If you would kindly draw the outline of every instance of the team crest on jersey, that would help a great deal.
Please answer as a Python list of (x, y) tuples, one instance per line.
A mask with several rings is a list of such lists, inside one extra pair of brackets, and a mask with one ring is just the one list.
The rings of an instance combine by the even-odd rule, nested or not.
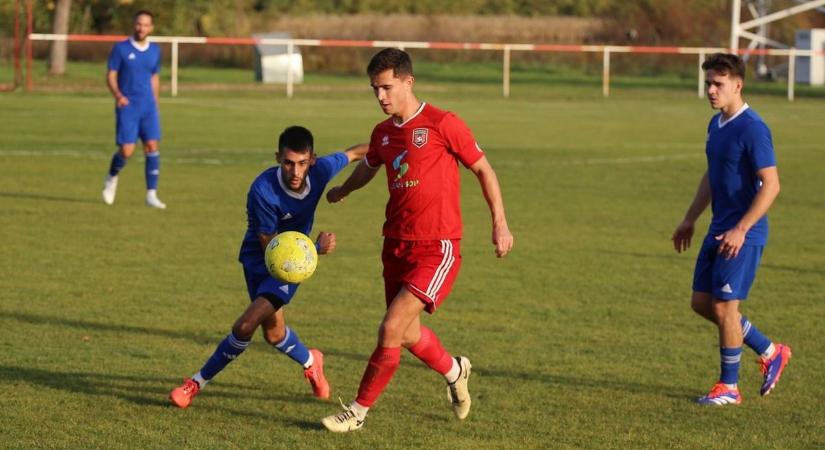
[(384, 135), (382, 139), (381, 145), (383, 146), (387, 146), (389, 143), (389, 137), (388, 135)]
[(417, 128), (413, 130), (412, 144), (419, 148), (420, 148), (427, 144), (428, 140), (428, 128)]

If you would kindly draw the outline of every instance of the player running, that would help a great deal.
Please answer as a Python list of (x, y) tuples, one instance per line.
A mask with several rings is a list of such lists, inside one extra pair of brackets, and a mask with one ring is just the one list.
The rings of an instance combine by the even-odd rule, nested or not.
[(118, 180), (118, 175), (134, 152), (138, 136), (143, 143), (145, 158), (145, 174), (147, 190), (145, 200), (148, 207), (163, 209), (167, 206), (157, 197), (157, 190), (160, 167), (160, 159), (158, 145), (161, 135), (158, 106), (159, 90), (160, 49), (158, 45), (147, 40), (153, 29), (153, 16), (151, 12), (143, 10), (135, 14), (133, 34), (126, 40), (118, 43), (112, 49), (108, 61), (107, 86), (115, 99), (116, 131), (116, 144), (118, 148), (111, 160), (109, 171), (105, 178), (102, 194), (104, 202), (108, 205), (114, 204)]
[(746, 64), (738, 56), (731, 54), (715, 54), (702, 64), (702, 69), (706, 71), (707, 94), (712, 108), (721, 110), (709, 122), (706, 149), (708, 168), (700, 181), (697, 193), (682, 222), (673, 233), (672, 240), (677, 253), (690, 247), (695, 222), (708, 205), (712, 205), (712, 221), (697, 258), (694, 274), (691, 306), (696, 313), (718, 325), (721, 365), (721, 377), (708, 394), (698, 399), (698, 403), (705, 405), (740, 404), (742, 399), (737, 383), (743, 342), (761, 356), (761, 367), (764, 378), (759, 395), (768, 395), (774, 388), (791, 356), (791, 348), (783, 344), (774, 344), (738, 311), (740, 302), (746, 299), (755, 276), (768, 235), (767, 211), (781, 190), (770, 130), (763, 120), (742, 98)]
[[(304, 368), (304, 375), (311, 385), (315, 397), (325, 399), (329, 397), (330, 389), (323, 372), (323, 355), (318, 349), (308, 349), (293, 330), (285, 324), (284, 309), (296, 293), (299, 285), (282, 282), (270, 276), (264, 263), (264, 248), (279, 232), (294, 231), (310, 234), (316, 209), (327, 183), (349, 163), (361, 159), (369, 147), (365, 143), (341, 152), (318, 158), (314, 151), (313, 137), (308, 129), (298, 126), (293, 126), (284, 130), (279, 138), (276, 160), (280, 165), (266, 170), (255, 179), (250, 188), (247, 199), (248, 227), (240, 249), (239, 260), (242, 264), (251, 304), (235, 322), (230, 332), (198, 372), (170, 393), (171, 404), (185, 409), (203, 387), (247, 348), (256, 329), (260, 326), (267, 343), (288, 356)], [(330, 254), (336, 247), (335, 233), (321, 232), (315, 242), (319, 255)]]
[(389, 197), (383, 229), (384, 241), (382, 256), (387, 311), (379, 328), (377, 346), (370, 357), (355, 400), (340, 413), (322, 419), (323, 426), (334, 432), (346, 432), (361, 428), (369, 409), (386, 387), (399, 365), (402, 345), (446, 379), (453, 410), (458, 419), (466, 418), (472, 405), (467, 383), (472, 369), (469, 359), (462, 356), (454, 357), (444, 349), (434, 332), (420, 323), (421, 311), (432, 314), (442, 303), (452, 288), (461, 264), (460, 241), (462, 234), (458, 162), (467, 167), (477, 176), (492, 215), (492, 239), (497, 256), (503, 257), (512, 249), (513, 241), (505, 216), (503, 201), (496, 175), (467, 126), (455, 115), (419, 101), (413, 93), (414, 78), (411, 60), (407, 53), (398, 49), (384, 49), (373, 57), (367, 69), (372, 88), (381, 108), (390, 118), (378, 124), (373, 131), (367, 155), (343, 184), (331, 189), (326, 196), (330, 202), (337, 202), (368, 183), (383, 165), (386, 169)]

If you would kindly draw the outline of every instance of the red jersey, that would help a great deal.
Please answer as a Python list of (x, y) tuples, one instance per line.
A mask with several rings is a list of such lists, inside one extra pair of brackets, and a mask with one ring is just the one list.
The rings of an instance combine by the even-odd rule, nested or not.
[(390, 196), (386, 208), (386, 221), (383, 227), (383, 236), (406, 240), (427, 240), (460, 239), (462, 235), (462, 224), (460, 206), (460, 179), (458, 169), (458, 161), (468, 168), (484, 155), (466, 124), (453, 113), (441, 110), (422, 102), (421, 106), (415, 114), (403, 123), (397, 124), (390, 118), (378, 124), (373, 131), (368, 152), (365, 159), (368, 166), (375, 168), (381, 164), (385, 165)]

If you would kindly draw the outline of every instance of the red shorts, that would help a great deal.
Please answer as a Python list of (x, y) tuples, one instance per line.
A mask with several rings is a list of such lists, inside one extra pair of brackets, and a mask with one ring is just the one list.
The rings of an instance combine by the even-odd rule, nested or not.
[(404, 286), (424, 303), (426, 312), (432, 314), (448, 295), (458, 274), (461, 263), (460, 240), (409, 241), (392, 238), (385, 238), (382, 254), (384, 284), (387, 307)]

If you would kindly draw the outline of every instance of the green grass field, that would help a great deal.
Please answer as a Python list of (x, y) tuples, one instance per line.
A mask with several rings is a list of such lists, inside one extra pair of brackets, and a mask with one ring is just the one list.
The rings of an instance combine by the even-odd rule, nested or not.
[[(451, 351), (473, 359), (473, 411), (463, 424), (453, 419), (442, 380), (409, 354), (360, 432), (336, 436), (320, 428), (319, 419), (338, 410), (337, 401), (314, 401), (298, 367), (257, 338), (246, 353), (215, 379), (186, 411), (167, 406), (167, 392), (200, 367), (248, 302), (236, 252), (245, 229), (245, 195), (251, 179), (272, 163), (277, 134), (287, 125), (302, 124), (314, 131), (320, 154), (367, 139), (374, 124), (383, 118), (363, 80), (348, 80), (320, 89), (299, 88), (296, 98), (286, 101), (280, 91), (194, 92), (161, 102), (163, 127), (161, 197), (170, 207), (160, 212), (143, 206), (143, 160), (135, 156), (122, 174), (116, 204), (107, 208), (100, 199), (102, 180), (113, 149), (112, 102), (101, 90), (0, 94), (0, 385), (0, 447), (11, 448), (714, 448), (825, 448), (823, 293), (825, 286), (825, 198), (822, 193), (825, 106), (820, 98), (787, 102), (780, 94), (747, 97), (773, 128), (783, 190), (771, 213), (771, 237), (756, 284), (742, 309), (765, 334), (794, 347), (794, 357), (775, 393), (764, 399), (757, 394), (761, 378), (751, 351), (744, 353), (741, 384), (745, 400), (741, 407), (701, 408), (693, 403), (719, 376), (715, 329), (690, 311), (688, 298), (696, 247), (678, 256), (668, 240), (691, 200), (704, 167), (704, 131), (711, 112), (690, 88), (643, 86), (615, 89), (610, 100), (601, 99), (598, 85), (518, 83), (510, 100), (499, 98), (497, 84), (433, 83), (419, 77), (422, 99), (458, 112), (471, 126), (500, 177), (516, 247), (503, 261), (494, 258), (488, 213), (476, 181), (465, 170), (463, 188), (465, 231), (462, 273), (442, 311), (425, 319)], [(320, 205), (315, 230), (336, 231), (339, 244), (286, 310), (289, 321), (307, 344), (323, 349), (334, 399), (352, 400), (374, 341), (384, 305), (378, 253), (386, 190), (382, 176), (340, 205)]]

